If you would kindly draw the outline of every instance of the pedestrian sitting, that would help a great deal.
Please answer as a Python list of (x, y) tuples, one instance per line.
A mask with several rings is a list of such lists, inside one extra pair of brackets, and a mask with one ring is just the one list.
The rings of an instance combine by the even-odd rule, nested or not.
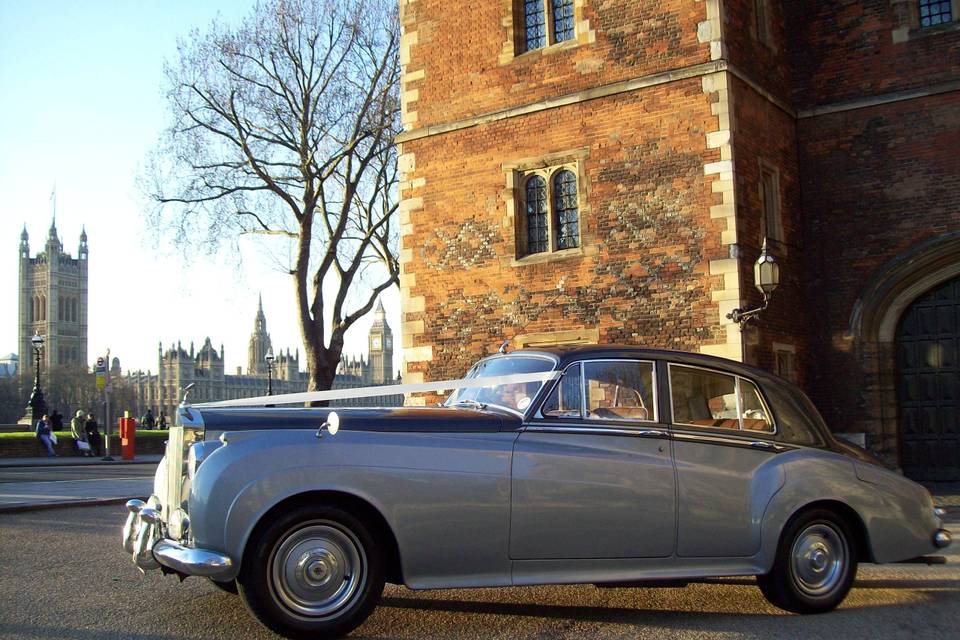
[(53, 430), (49, 415), (44, 414), (37, 424), (35, 429), (37, 437), (46, 448), (48, 457), (57, 457), (53, 444)]
[(74, 447), (79, 455), (84, 456), (92, 456), (93, 453), (87, 438), (85, 427), (85, 419), (83, 410), (77, 410), (74, 418), (72, 418), (70, 423), (71, 427), (71, 433), (74, 440)]
[(84, 428), (87, 437), (87, 441), (90, 445), (96, 456), (101, 456), (101, 436), (98, 429), (98, 425), (96, 420), (92, 413), (87, 413), (87, 417)]

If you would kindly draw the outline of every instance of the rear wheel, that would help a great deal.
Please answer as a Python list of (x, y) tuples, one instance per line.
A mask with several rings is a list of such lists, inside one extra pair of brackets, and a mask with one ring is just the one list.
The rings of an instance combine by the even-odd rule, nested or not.
[(781, 536), (774, 565), (770, 572), (757, 578), (760, 589), (770, 602), (781, 609), (797, 613), (819, 613), (833, 610), (845, 599), (855, 579), (857, 567), (857, 551), (854, 537), (847, 522), (833, 511), (826, 509), (812, 509), (798, 515), (787, 525)]
[(362, 623), (375, 607), (384, 586), (384, 564), (382, 551), (368, 528), (351, 513), (334, 506), (306, 506), (291, 510), (275, 519), (248, 546), (238, 580), (241, 595), (248, 608), (265, 626), (288, 638), (331, 638), (344, 635)]

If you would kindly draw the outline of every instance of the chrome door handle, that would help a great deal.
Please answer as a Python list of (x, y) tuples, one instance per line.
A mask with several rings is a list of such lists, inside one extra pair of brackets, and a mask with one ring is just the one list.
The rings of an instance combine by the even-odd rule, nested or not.
[(637, 432), (638, 437), (653, 438), (666, 437), (666, 432), (659, 430), (641, 430)]
[(749, 446), (754, 448), (768, 450), (772, 450), (776, 448), (774, 444), (769, 442), (763, 441), (753, 441), (749, 443)]

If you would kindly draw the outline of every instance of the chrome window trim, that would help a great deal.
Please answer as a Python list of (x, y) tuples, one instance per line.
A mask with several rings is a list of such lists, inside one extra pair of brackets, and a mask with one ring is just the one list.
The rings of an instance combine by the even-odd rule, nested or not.
[[(761, 386), (754, 380), (736, 373), (695, 365), (667, 361), (670, 413), (670, 423), (676, 425), (699, 430), (718, 431), (723, 433), (754, 434), (769, 436), (775, 436), (778, 432), (776, 420), (765, 397)], [(735, 378), (735, 391), (737, 406), (739, 429), (733, 429), (721, 427), (715, 427), (678, 422), (675, 420), (672, 375), (673, 367), (702, 370), (712, 374), (729, 376)], [(741, 378), (754, 385), (768, 418), (771, 422), (772, 430), (743, 430), (743, 414), (741, 408), (741, 401), (740, 382)]]
[[(779, 453), (804, 447), (803, 445), (787, 444), (775, 442), (765, 439), (759, 439), (751, 438), (745, 435), (733, 435), (741, 433), (739, 431), (721, 430), (716, 428), (693, 426), (697, 431), (693, 433), (671, 429), (671, 439), (681, 442), (695, 442), (725, 446), (756, 449), (773, 453)], [(704, 432), (705, 429), (716, 429), (722, 433), (713, 434)]]
[[(568, 365), (554, 383), (538, 407), (533, 419), (540, 420), (565, 420), (556, 416), (544, 416), (542, 412), (543, 405), (551, 396), (564, 377), (573, 367), (579, 367), (581, 399), (580, 416), (566, 419), (583, 421), (598, 422), (597, 428), (603, 429), (602, 424), (612, 424), (627, 423), (641, 425), (660, 424), (658, 382), (656, 361), (647, 359), (617, 358), (596, 358), (592, 359), (579, 360)], [(631, 363), (651, 365), (651, 383), (653, 414), (653, 419), (644, 420), (628, 419), (608, 419), (602, 418), (590, 419), (586, 417), (586, 395), (585, 364), (598, 362)]]
[(604, 425), (593, 427), (584, 426), (543, 424), (528, 425), (525, 429), (526, 432), (595, 435), (624, 436), (644, 438), (657, 438), (670, 439), (669, 429), (646, 429), (620, 428)]

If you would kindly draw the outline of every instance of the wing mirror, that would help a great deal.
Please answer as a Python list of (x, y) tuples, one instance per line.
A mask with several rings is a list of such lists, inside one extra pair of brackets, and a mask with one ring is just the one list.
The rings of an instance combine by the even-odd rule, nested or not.
[(323, 431), (325, 430), (332, 436), (338, 432), (340, 424), (340, 420), (338, 415), (335, 411), (331, 411), (328, 415), (324, 423), (321, 425), (316, 434), (317, 438), (323, 438)]

